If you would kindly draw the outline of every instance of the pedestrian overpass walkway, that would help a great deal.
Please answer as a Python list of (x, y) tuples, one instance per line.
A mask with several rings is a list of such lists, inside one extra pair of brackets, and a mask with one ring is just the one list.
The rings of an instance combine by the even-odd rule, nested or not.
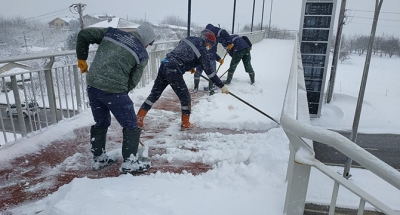
[[(0, 174), (5, 177), (0, 181), (0, 192), (9, 194), (0, 196), (0, 211), (5, 211), (9, 208), (23, 204), (27, 202), (39, 200), (56, 191), (61, 186), (69, 183), (75, 178), (87, 177), (92, 178), (116, 177), (120, 175), (118, 168), (122, 161), (118, 160), (117, 164), (111, 166), (105, 170), (94, 172), (90, 170), (90, 166), (92, 157), (89, 144), (89, 135), (90, 125), (85, 126), (78, 126), (65, 136), (61, 136), (45, 144), (39, 144), (38, 148), (30, 153), (17, 156), (7, 159), (8, 165), (0, 165)], [(212, 169), (211, 165), (199, 162), (176, 161), (172, 162), (160, 158), (167, 150), (162, 140), (165, 135), (165, 131), (176, 121), (177, 116), (166, 114), (157, 116), (158, 110), (176, 113), (180, 113), (180, 104), (178, 98), (171, 89), (167, 88), (153, 108), (151, 113), (146, 118), (146, 129), (142, 132), (141, 141), (146, 144), (151, 140), (157, 143), (149, 146), (149, 158), (153, 166), (147, 174), (159, 172), (166, 172), (181, 173), (185, 171), (196, 175)], [(266, 40), (254, 46), (252, 53), (252, 62), (256, 75), (256, 84), (260, 85), (259, 90), (269, 89), (263, 79), (278, 83), (272, 86), (280, 85), (279, 89), (268, 90), (269, 97), (275, 101), (271, 102), (261, 102), (257, 107), (265, 111), (267, 106), (270, 115), (278, 120), (281, 112), (290, 65), (293, 41), (282, 40), (280, 45), (270, 46), (274, 42)], [(194, 140), (199, 137), (195, 134), (210, 133), (217, 133), (225, 135), (246, 134), (266, 132), (271, 128), (251, 129), (235, 129), (198, 126), (193, 129), (176, 133), (175, 138), (182, 140)], [(122, 140), (122, 134), (120, 126), (113, 117), (107, 138), (107, 151), (120, 151)], [(228, 88), (233, 92), (240, 92), (242, 86), (249, 87), (248, 78), (241, 63), (240, 63), (234, 76), (234, 81)], [(43, 140), (56, 134), (45, 131), (30, 138), (19, 140), (12, 145), (0, 148), (0, 155), (14, 150), (12, 148), (31, 144), (32, 139), (38, 138)], [(208, 99), (208, 92), (201, 89), (209, 84), (203, 79), (200, 84), (200, 92), (191, 91), (192, 105), (196, 106), (199, 101)], [(193, 85), (193, 76), (188, 72), (184, 77), (190, 90)], [(229, 65), (230, 57), (226, 55), (224, 64), (220, 69), (219, 74), (222, 75)], [(75, 160), (74, 169), (64, 163), (69, 160)], [(249, 107), (245, 110), (252, 116), (256, 112)], [(197, 148), (185, 148), (195, 153), (201, 153)], [(143, 100), (137, 101), (134, 92), (132, 96), (136, 105)], [(266, 121), (276, 127), (276, 124), (267, 118), (262, 121)], [(192, 113), (192, 118), (196, 118), (196, 113)], [(35, 187), (35, 192), (27, 191)], [(141, 96), (141, 100), (145, 96), (149, 91)], [(63, 126), (62, 122), (54, 126)], [(279, 71), (272, 70), (281, 67)]]
[[(10, 208), (41, 199), (54, 192), (61, 186), (69, 183), (75, 178), (80, 178), (84, 177), (93, 178), (115, 177), (119, 176), (119, 166), (122, 161), (118, 160), (116, 164), (97, 172), (90, 171), (91, 157), (89, 139), (90, 122), (84, 125), (78, 125), (65, 135), (55, 138), (56, 134), (46, 131), (33, 137), (18, 141), (14, 144), (0, 150), (0, 157), (2, 161), (0, 168), (0, 173), (3, 177), (0, 181), (0, 192), (8, 194), (0, 196), (0, 212), (6, 212)], [(241, 95), (249, 95), (245, 100), (250, 99), (254, 105), (280, 122), (285, 102), (285, 96), (292, 66), (292, 56), (294, 41), (265, 40), (254, 46), (252, 53), (252, 61), (256, 76), (256, 87), (251, 87), (248, 83), (248, 77), (240, 64), (233, 78), (237, 80), (229, 86), (230, 91)], [(213, 167), (207, 163), (176, 160), (171, 162), (163, 158), (163, 154), (172, 153), (163, 140), (170, 133), (166, 132), (172, 125), (176, 127), (180, 106), (176, 95), (168, 88), (153, 108), (153, 114), (146, 117), (146, 128), (141, 137), (142, 142), (149, 147), (149, 157), (154, 167), (147, 174), (159, 172), (166, 172), (181, 173), (185, 171), (197, 175), (211, 170)], [(199, 126), (191, 130), (173, 133), (175, 140), (202, 140), (198, 134), (211, 133), (218, 133), (224, 135), (234, 135), (266, 133), (275, 128), (284, 129), (249, 107), (242, 113), (252, 118), (260, 118), (262, 129), (244, 128), (236, 129), (222, 126), (221, 128), (215, 127)], [(119, 125), (114, 118), (108, 132), (107, 150), (112, 153), (119, 153), (122, 140), (122, 133)], [(191, 92), (193, 106), (209, 100), (206, 90), (197, 92)], [(327, 214), (319, 207), (310, 204), (306, 209), (306, 214)], [(139, 90), (132, 94), (139, 93), (138, 97), (133, 97), (134, 103), (138, 106), (149, 92), (143, 93)], [(186, 150), (200, 154), (201, 150), (195, 147), (182, 147), (178, 150)], [(28, 150), (26, 154), (13, 156), (11, 154), (15, 149)], [(185, 80), (190, 89), (192, 85), (192, 76), (186, 75)], [(196, 122), (206, 121), (208, 119), (193, 115), (192, 119)], [(225, 63), (221, 68), (221, 72), (225, 71), (229, 62), (228, 56)], [(250, 97), (253, 94), (259, 94), (263, 96), (253, 101)], [(288, 171), (298, 168), (296, 163), (290, 168), (290, 159)], [(74, 125), (74, 117), (65, 121)], [(64, 124), (66, 129), (73, 127), (69, 124)], [(207, 82), (202, 82), (200, 86), (207, 86)], [(42, 140), (43, 144), (38, 144), (36, 140)], [(90, 121), (90, 115), (86, 114), (87, 120)], [(63, 122), (54, 126), (63, 126)], [(32, 146), (32, 139), (36, 141)], [(294, 160), (294, 155), (289, 156)]]

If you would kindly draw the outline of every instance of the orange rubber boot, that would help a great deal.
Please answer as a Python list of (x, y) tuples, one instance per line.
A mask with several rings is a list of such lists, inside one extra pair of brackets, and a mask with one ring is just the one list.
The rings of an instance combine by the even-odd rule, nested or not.
[(138, 125), (139, 129), (140, 128), (144, 127), (144, 122), (143, 122), (146, 115), (148, 111), (141, 108), (140, 108), (137, 115)]
[(182, 120), (181, 129), (189, 129), (194, 127), (196, 125), (189, 122), (190, 118), (190, 115), (188, 114), (182, 114)]

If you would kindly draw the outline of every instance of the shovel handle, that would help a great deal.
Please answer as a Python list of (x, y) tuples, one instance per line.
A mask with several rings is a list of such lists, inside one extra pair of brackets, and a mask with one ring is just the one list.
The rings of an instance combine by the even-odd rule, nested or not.
[[(237, 99), (251, 107), (262, 114), (270, 119), (279, 125), (281, 124), (273, 118), (267, 114), (263, 112), (257, 108), (245, 101), (231, 92), (228, 93)], [(201, 77), (207, 80), (207, 81), (211, 81), (208, 78), (201, 74)]]

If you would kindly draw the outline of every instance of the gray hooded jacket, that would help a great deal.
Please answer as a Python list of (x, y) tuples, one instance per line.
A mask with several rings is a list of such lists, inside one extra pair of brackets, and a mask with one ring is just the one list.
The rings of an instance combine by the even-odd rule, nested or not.
[(121, 30), (113, 28), (89, 28), (81, 30), (78, 35), (76, 52), (78, 59), (86, 60), (88, 56), (89, 44), (99, 44), (95, 57), (86, 74), (87, 84), (92, 87), (108, 92), (115, 93), (128, 92), (134, 88), (140, 80), (144, 69), (148, 61), (148, 54), (145, 47), (155, 40), (155, 34), (153, 29), (150, 24), (145, 22), (132, 32), (125, 32)]

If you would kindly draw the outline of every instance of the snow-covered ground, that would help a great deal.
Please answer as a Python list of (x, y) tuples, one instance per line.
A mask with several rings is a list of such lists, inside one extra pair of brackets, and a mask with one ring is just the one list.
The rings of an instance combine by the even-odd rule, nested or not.
[[(76, 178), (70, 183), (61, 187), (58, 191), (41, 200), (8, 210), (15, 214), (170, 214), (178, 215), (183, 214), (283, 214), (283, 209), (287, 184), (285, 180), (289, 153), (289, 142), (282, 129), (269, 119), (233, 97), (228, 95), (218, 93), (213, 96), (204, 96), (192, 109), (191, 121), (199, 126), (207, 128), (221, 128), (259, 131), (254, 133), (229, 135), (214, 133), (192, 134), (202, 137), (184, 141), (175, 139), (173, 135), (179, 135), (180, 118), (177, 113), (161, 110), (151, 110), (148, 115), (162, 118), (163, 114), (177, 114), (176, 119), (165, 132), (164, 143), (175, 149), (180, 146), (194, 146), (201, 151), (202, 156), (194, 155), (188, 150), (172, 150), (166, 154), (167, 158), (195, 162), (202, 162), (213, 165), (213, 169), (205, 173), (195, 176), (184, 171), (180, 174), (158, 172), (154, 174), (138, 176), (124, 175), (113, 178), (92, 179), (86, 178)], [(248, 76), (241, 63), (237, 68), (232, 84), (228, 86), (231, 92), (279, 121), (286, 89), (294, 41), (280, 40), (265, 40), (253, 46), (252, 55), (252, 62), (256, 75), (256, 84), (250, 85)], [(359, 132), (400, 133), (400, 112), (395, 110), (399, 107), (400, 86), (395, 81), (400, 80), (398, 69), (400, 58), (375, 57), (373, 55), (360, 124)], [(323, 106), (321, 118), (310, 121), (315, 125), (330, 129), (347, 130), (351, 128), (365, 56), (352, 55), (351, 59), (339, 64), (333, 101)], [(89, 109), (79, 116), (65, 121), (43, 133), (0, 149), (0, 166), (17, 155), (37, 152), (39, 147), (57, 139), (68, 138), (74, 129), (93, 124)], [(351, 181), (369, 192), (377, 198), (395, 209), (400, 211), (400, 191), (377, 178), (368, 171), (353, 168)], [(329, 204), (334, 182), (314, 169), (312, 169), (307, 202), (322, 204)], [(359, 199), (344, 189), (339, 189), (338, 206), (354, 208), (358, 207)], [(151, 85), (133, 91), (131, 96), (137, 110), (149, 93)], [(193, 75), (185, 74), (185, 79), (190, 89), (193, 84)], [(228, 68), (230, 57), (227, 56), (219, 74)], [(201, 81), (200, 88), (208, 86), (207, 82)], [(335, 171), (342, 172), (341, 167), (332, 167)], [(156, 144), (150, 141), (146, 144)]]

